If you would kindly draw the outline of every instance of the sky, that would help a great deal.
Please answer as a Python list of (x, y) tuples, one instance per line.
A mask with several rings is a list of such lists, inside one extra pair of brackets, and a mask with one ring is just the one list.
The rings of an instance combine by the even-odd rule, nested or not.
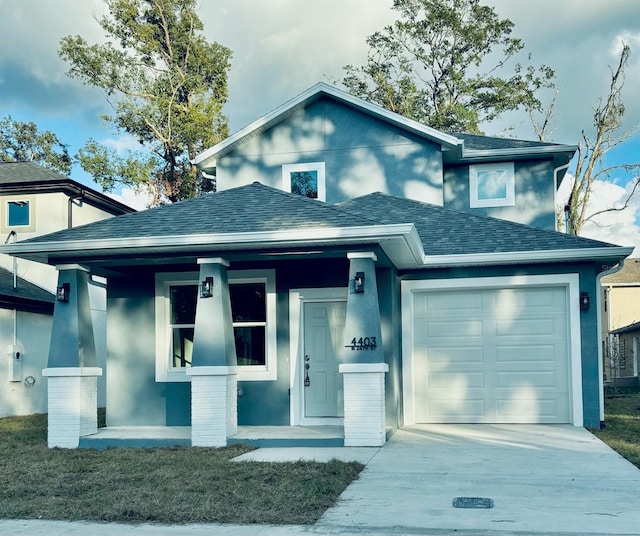
[[(199, 11), (207, 39), (217, 41), (233, 51), (229, 82), (229, 98), (224, 110), (233, 133), (320, 81), (339, 85), (345, 64), (362, 65), (366, 58), (365, 37), (395, 21), (397, 13), (391, 9), (392, 0), (200, 0)], [(482, 0), (500, 15), (514, 22), (513, 35), (522, 39), (534, 65), (545, 64), (555, 69), (559, 91), (552, 141), (575, 145), (581, 140), (581, 131), (591, 132), (594, 105), (607, 92), (611, 67), (617, 64), (622, 41), (632, 48), (623, 95), (626, 107), (624, 131), (636, 129), (640, 120), (640, 3), (636, 0)], [(128, 147), (129, 142), (103, 126), (99, 115), (111, 111), (102, 93), (66, 76), (68, 66), (56, 55), (62, 36), (80, 34), (89, 42), (102, 42), (105, 38), (95, 18), (105, 11), (101, 0), (0, 0), (0, 119), (9, 115), (15, 120), (35, 122), (40, 129), (53, 130), (74, 154), (90, 136), (114, 148)], [(629, 210), (600, 217), (599, 225), (587, 225), (582, 235), (626, 246), (640, 246), (640, 195), (636, 196)], [(630, 187), (627, 176), (614, 176), (611, 182), (596, 185), (591, 211), (616, 206)], [(512, 136), (524, 139), (536, 139), (523, 114), (511, 116), (485, 128), (487, 135), (501, 135), (508, 126)], [(640, 135), (633, 136), (608, 156), (608, 163), (631, 163), (640, 161)], [(128, 190), (118, 192), (122, 200), (140, 208), (145, 202)], [(99, 189), (76, 165), (70, 177)]]

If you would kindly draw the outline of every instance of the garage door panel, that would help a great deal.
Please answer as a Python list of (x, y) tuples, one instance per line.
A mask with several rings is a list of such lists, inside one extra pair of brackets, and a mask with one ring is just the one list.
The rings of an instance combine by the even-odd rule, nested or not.
[(437, 347), (429, 349), (428, 356), (430, 367), (437, 369), (440, 366), (446, 366), (449, 370), (454, 370), (471, 365), (475, 365), (484, 366), (484, 351), (482, 346), (466, 346), (455, 348)]
[(434, 321), (426, 322), (424, 332), (427, 337), (470, 337), (483, 335), (483, 322), (480, 320), (460, 320), (458, 321)]
[[(502, 364), (516, 364), (520, 366), (531, 363), (536, 367), (545, 364), (551, 366), (555, 363), (562, 360), (565, 350), (564, 344), (559, 345), (538, 345), (533, 344), (529, 345), (505, 345), (496, 345), (496, 362)], [(563, 368), (565, 364), (560, 364)]]
[(414, 380), (416, 417), (417, 422), (470, 422), (485, 423), (534, 422), (561, 423), (570, 421), (568, 334), (566, 287), (533, 287), (525, 288), (428, 291), (414, 293), (415, 303), (421, 303), (420, 318), (414, 318)]
[(454, 385), (461, 389), (469, 390), (470, 389), (484, 389), (486, 386), (484, 371), (480, 370), (476, 372), (469, 372), (464, 374), (448, 372), (432, 372), (429, 377), (429, 384), (426, 386), (428, 390), (440, 389), (446, 390), (450, 396), (450, 386)]
[(505, 371), (496, 373), (497, 380), (496, 385), (499, 388), (509, 388), (513, 390), (516, 395), (519, 389), (526, 391), (531, 388), (535, 388), (537, 391), (544, 388), (551, 388), (555, 390), (562, 387), (564, 382), (559, 382), (558, 374), (554, 371)]

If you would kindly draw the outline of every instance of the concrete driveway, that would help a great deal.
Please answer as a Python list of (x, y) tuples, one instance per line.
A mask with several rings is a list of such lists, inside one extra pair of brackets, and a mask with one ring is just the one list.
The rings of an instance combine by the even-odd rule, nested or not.
[[(459, 531), (502, 533), (640, 534), (640, 471), (584, 429), (565, 425), (422, 425), (402, 429), (369, 461), (359, 480), (348, 487), (337, 506), (328, 510), (315, 527), (321, 534), (324, 528), (329, 533), (357, 531), (376, 533), (437, 533)], [(454, 508), (453, 500), (460, 497), (491, 499), (493, 508)], [(482, 501), (465, 501), (479, 506)]]

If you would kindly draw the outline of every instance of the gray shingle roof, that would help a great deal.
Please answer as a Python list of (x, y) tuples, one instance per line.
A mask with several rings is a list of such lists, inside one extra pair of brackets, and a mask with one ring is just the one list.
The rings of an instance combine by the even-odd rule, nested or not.
[(17, 277), (17, 284), (15, 290), (13, 287), (13, 273), (3, 268), (0, 268), (0, 303), (5, 304), (14, 302), (19, 309), (19, 303), (38, 302), (46, 304), (53, 304), (55, 300), (55, 296), (46, 290), (20, 277)]
[(112, 214), (121, 214), (135, 212), (133, 208), (105, 194), (30, 161), (22, 162), (0, 162), (0, 192), (19, 193), (26, 193), (30, 192), (39, 193), (46, 191), (62, 191), (74, 196), (80, 194), (94, 205)]
[(337, 206), (354, 214), (373, 216), (382, 223), (390, 224), (411, 222), (415, 225), (427, 255), (441, 255), (487, 253), (504, 253), (513, 252), (612, 247), (607, 243), (552, 231), (547, 231), (508, 221), (458, 212), (441, 207), (404, 198), (396, 197), (381, 193), (374, 193), (341, 203)]
[(364, 216), (355, 215), (323, 202), (295, 195), (256, 182), (250, 185), (205, 195), (173, 204), (125, 215), (30, 239), (23, 242), (41, 242), (170, 236), (186, 236), (195, 234), (244, 233), (325, 227), (350, 227), (371, 225), (376, 223)]
[(295, 195), (257, 183), (248, 185), (132, 214), (128, 214), (24, 241), (26, 243), (156, 237), (207, 234), (248, 233), (329, 227), (355, 227), (389, 224), (414, 223), (427, 255), (519, 252), (612, 247), (612, 244), (556, 232), (537, 229), (511, 222), (454, 211), (433, 205), (380, 193), (370, 194), (335, 205)]
[(602, 283), (606, 285), (614, 285), (618, 284), (623, 285), (636, 284), (640, 285), (640, 259), (632, 258), (625, 260), (624, 267), (620, 271), (602, 278)]
[(487, 150), (523, 148), (559, 147), (564, 147), (561, 145), (552, 143), (532, 141), (507, 138), (501, 138), (470, 134), (465, 133), (451, 132), (451, 135), (463, 140), (465, 145), (465, 150)]

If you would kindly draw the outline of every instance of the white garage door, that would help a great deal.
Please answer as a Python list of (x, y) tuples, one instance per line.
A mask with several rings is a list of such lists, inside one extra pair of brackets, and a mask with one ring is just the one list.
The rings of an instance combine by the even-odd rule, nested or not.
[(570, 423), (568, 324), (566, 287), (520, 287), (522, 288), (453, 290), (414, 292), (413, 349), (415, 411), (416, 422), (501, 423)]

